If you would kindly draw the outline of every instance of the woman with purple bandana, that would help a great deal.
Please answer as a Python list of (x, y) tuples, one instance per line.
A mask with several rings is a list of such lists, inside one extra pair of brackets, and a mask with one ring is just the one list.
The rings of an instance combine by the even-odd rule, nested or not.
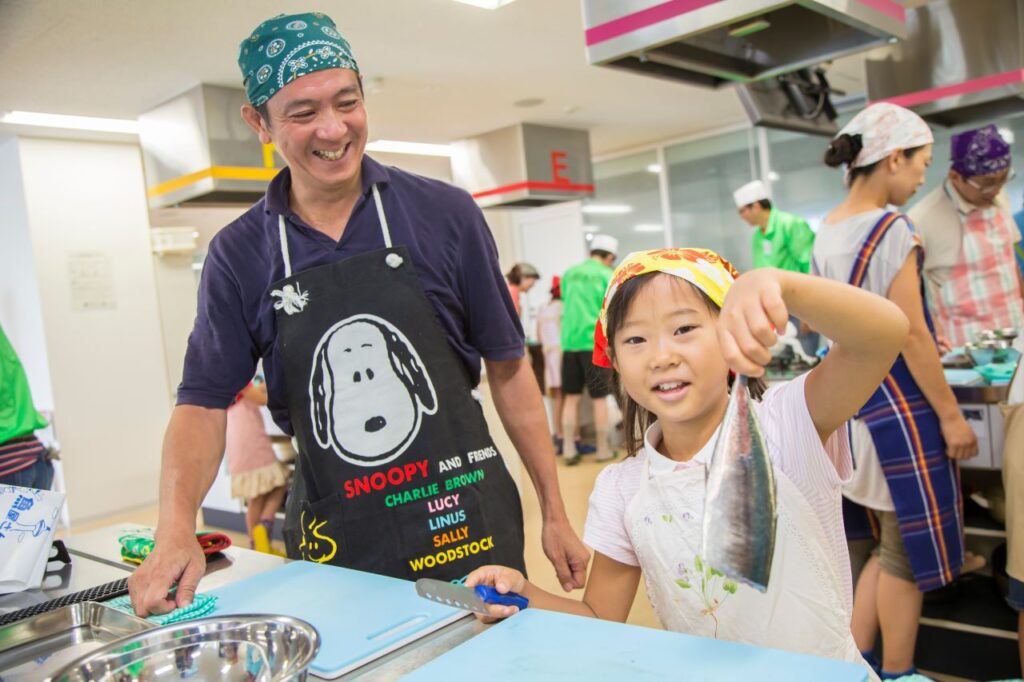
[(1022, 236), (1013, 218), (1004, 186), (1012, 177), (1010, 146), (1002, 137), (994, 124), (954, 135), (951, 141), (951, 166), (946, 180), (908, 212), (917, 229), (925, 252), (924, 272), (928, 288), (928, 301), (939, 331), (953, 347), (976, 341), (981, 330), (1011, 327), (1018, 329), (1024, 325), (1024, 301), (1015, 252)]

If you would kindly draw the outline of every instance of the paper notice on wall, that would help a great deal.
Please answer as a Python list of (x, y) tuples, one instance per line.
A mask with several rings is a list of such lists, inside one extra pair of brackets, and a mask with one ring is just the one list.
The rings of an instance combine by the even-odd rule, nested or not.
[(72, 300), (72, 310), (78, 312), (100, 310), (111, 310), (116, 308), (116, 301), (111, 260), (106, 254), (94, 252), (72, 252), (68, 259)]

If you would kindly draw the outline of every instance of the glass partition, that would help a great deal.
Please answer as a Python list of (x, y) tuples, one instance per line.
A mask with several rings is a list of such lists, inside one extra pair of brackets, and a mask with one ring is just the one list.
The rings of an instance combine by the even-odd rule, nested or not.
[(594, 163), (595, 187), (595, 198), (584, 205), (584, 232), (587, 237), (595, 233), (609, 234), (619, 240), (620, 258), (631, 252), (663, 247), (666, 242), (661, 210), (657, 158), (655, 150)]
[(673, 232), (672, 239), (675, 245), (708, 248), (717, 251), (730, 260), (742, 271), (751, 268), (751, 228), (740, 219), (733, 202), (732, 191), (757, 177), (756, 139), (752, 130), (743, 130), (671, 146), (665, 148)]
[[(657, 149), (594, 163), (597, 196), (584, 207), (585, 231), (608, 233), (620, 239), (622, 255), (632, 251), (661, 247), (668, 240), (663, 224), (658, 173), (667, 172), (668, 196), (672, 245), (712, 248), (726, 256), (742, 271), (751, 267), (751, 229), (739, 217), (732, 198), (732, 191), (760, 175), (758, 131), (749, 128), (663, 147), (666, 169), (659, 167)], [(774, 204), (780, 208), (805, 218), (816, 231), (825, 215), (846, 197), (842, 169), (829, 169), (822, 160), (829, 141), (825, 137), (769, 129), (765, 132)], [(935, 136), (934, 161), (926, 174), (926, 181), (904, 211), (943, 181), (949, 169), (949, 144), (951, 135), (964, 129), (933, 126)], [(1013, 144), (1018, 140), (1024, 142), (1024, 116), (995, 121), (1014, 148), (1014, 167), (1024, 172), (1024, 145)], [(1024, 174), (1006, 185), (1011, 209), (1017, 213), (1024, 205)], [(850, 120), (857, 111), (849, 111), (839, 116), (840, 127)]]
[(817, 231), (823, 217), (845, 198), (846, 192), (843, 182), (843, 170), (830, 168), (824, 164), (823, 158), (829, 143), (829, 138), (778, 130), (767, 130), (771, 167), (773, 204), (780, 209), (797, 215), (808, 221), (812, 229)]

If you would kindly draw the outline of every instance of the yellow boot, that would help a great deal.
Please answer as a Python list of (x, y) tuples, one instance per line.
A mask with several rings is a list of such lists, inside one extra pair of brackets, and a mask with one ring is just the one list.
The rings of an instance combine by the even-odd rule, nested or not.
[(252, 530), (252, 535), (253, 549), (258, 552), (271, 553), (271, 545), (267, 527), (261, 523), (257, 523)]

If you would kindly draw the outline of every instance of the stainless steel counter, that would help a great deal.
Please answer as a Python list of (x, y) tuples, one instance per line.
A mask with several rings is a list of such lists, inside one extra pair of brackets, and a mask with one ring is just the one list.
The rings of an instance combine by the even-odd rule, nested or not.
[[(224, 558), (208, 562), (206, 574), (201, 583), (201, 589), (207, 591), (277, 567), (285, 563), (286, 559), (233, 546), (224, 551)], [(119, 524), (82, 534), (71, 534), (64, 540), (74, 554), (87, 557), (96, 561), (131, 572), (136, 566), (120, 559), (118, 537), (129, 531), (135, 531), (145, 528), (136, 524)]]
[[(488, 627), (468, 616), (376, 660), (340, 678), (347, 680), (352, 679), (395, 680), (432, 660), (479, 633)], [(208, 563), (206, 575), (200, 583), (200, 590), (207, 591), (280, 566), (289, 560), (237, 547), (232, 547), (224, 552), (225, 557)], [(86, 558), (92, 563), (114, 569), (132, 571), (134, 566), (120, 560), (117, 538), (126, 531), (140, 529), (136, 524), (118, 524), (94, 531), (70, 536), (65, 541), (76, 556)], [(84, 589), (93, 585), (83, 585), (77, 589)], [(98, 584), (116, 578), (106, 578)]]
[(956, 398), (959, 403), (973, 403), (996, 404), (1006, 401), (1009, 391), (1009, 385), (987, 386), (965, 386), (955, 385), (951, 387)]
[(114, 565), (72, 552), (70, 565), (51, 562), (48, 566), (41, 588), (0, 595), (0, 615), (31, 607), (54, 599), (127, 577), (132, 569), (128, 567)]

